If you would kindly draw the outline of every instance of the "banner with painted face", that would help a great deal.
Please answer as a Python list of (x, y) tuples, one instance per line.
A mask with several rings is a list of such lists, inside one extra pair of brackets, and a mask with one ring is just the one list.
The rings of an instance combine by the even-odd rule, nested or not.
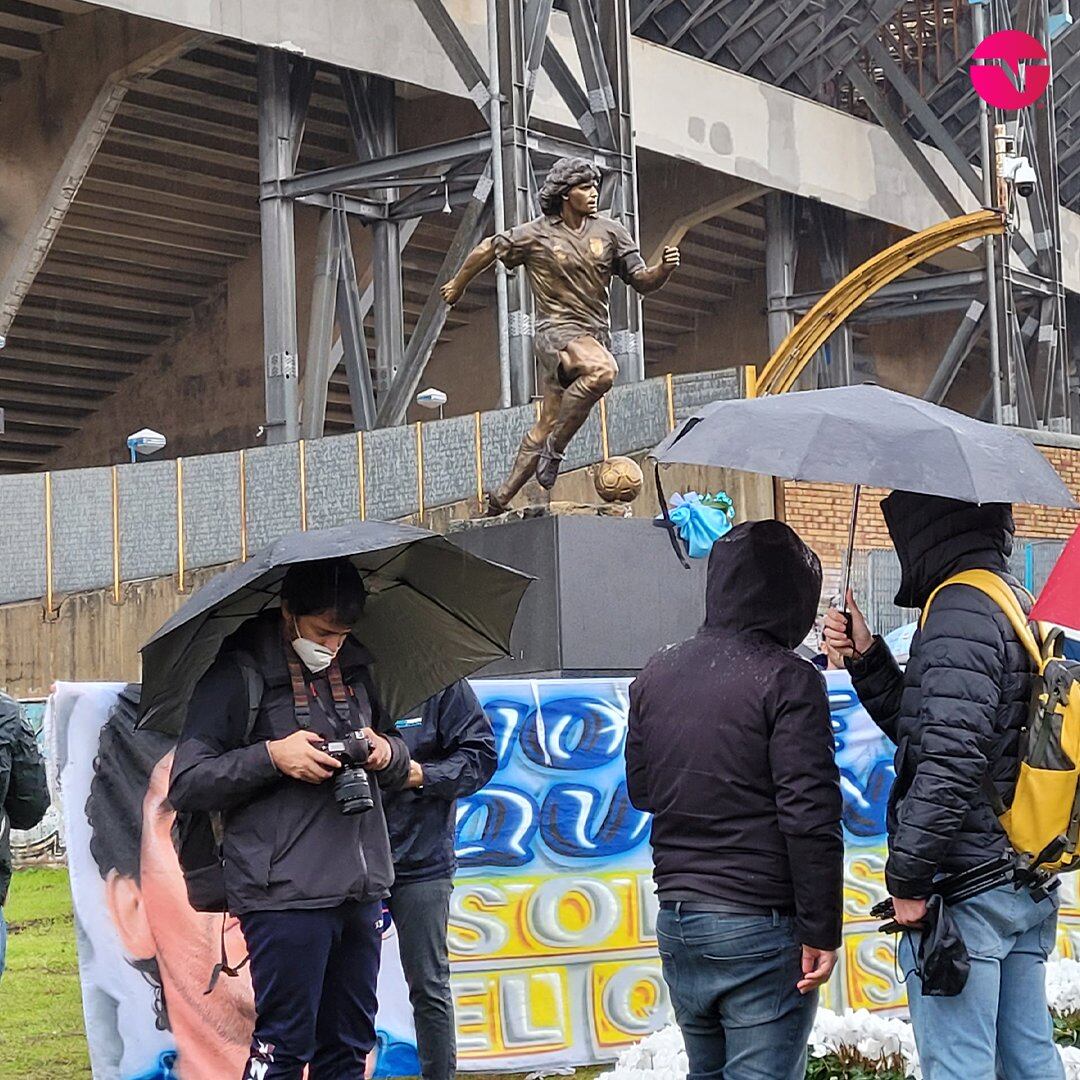
[[(474, 685), (495, 729), (500, 767), (486, 789), (458, 803), (456, 845), (460, 865), (451, 907), (449, 938), (461, 1070), (522, 1071), (607, 1060), (672, 1018), (656, 949), (648, 818), (628, 803), (623, 763), (629, 680), (476, 681)], [(52, 771), (62, 791), (88, 1037), (97, 1080), (213, 1080), (241, 1073), (254, 1018), (250, 977), (222, 978), (210, 996), (203, 993), (220, 950), (222, 917), (195, 913), (188, 904), (171, 836), (173, 815), (165, 798), (173, 743), (161, 735), (134, 732), (121, 685), (61, 684), (51, 700), (45, 727)], [(884, 896), (885, 814), (894, 750), (861, 708), (844, 672), (827, 673), (843, 794), (847, 881), (845, 899), (846, 933), (841, 961), (821, 1000), (831, 1008), (899, 1009), (905, 1001), (893, 964), (893, 940), (879, 934), (868, 910)], [(379, 989), (379, 1044), (368, 1063), (370, 1075), (415, 1075), (415, 1037), (392, 925), (387, 927)], [(1060, 950), (1071, 956), (1073, 934), (1080, 941), (1074, 886), (1067, 885)], [(245, 954), (239, 926), (228, 918), (224, 930), (230, 959)]]

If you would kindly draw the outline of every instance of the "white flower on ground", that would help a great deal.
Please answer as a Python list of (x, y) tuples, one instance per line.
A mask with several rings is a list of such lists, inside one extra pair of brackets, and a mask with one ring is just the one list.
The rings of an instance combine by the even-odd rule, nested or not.
[(1080, 962), (1070, 959), (1056, 959), (1048, 962), (1046, 968), (1046, 987), (1048, 1004), (1053, 1012), (1063, 1015), (1080, 1013)]

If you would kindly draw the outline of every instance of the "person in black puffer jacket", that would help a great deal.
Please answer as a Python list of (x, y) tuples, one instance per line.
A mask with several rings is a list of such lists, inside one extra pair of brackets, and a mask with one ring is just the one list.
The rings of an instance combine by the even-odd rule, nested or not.
[[(1037, 900), (1027, 891), (1004, 885), (951, 908), (973, 962), (968, 982), (959, 998), (923, 995), (916, 965), (918, 930), (937, 879), (990, 862), (1010, 850), (1007, 838), (982, 787), (988, 775), (1006, 806), (1013, 797), (1034, 675), (1032, 662), (1001, 608), (982, 592), (966, 584), (946, 587), (934, 600), (922, 630), (915, 635), (903, 673), (881, 638), (872, 636), (850, 593), (847, 602), (853, 618), (852, 638), (847, 637), (843, 615), (833, 610), (826, 618), (827, 645), (844, 656), (859, 698), (875, 722), (896, 745), (895, 774), (887, 821), (889, 852), (885, 875), (900, 923), (908, 927), (899, 948), (925, 1080), (978, 1080), (1064, 1077), (1045, 1003), (1044, 965), (1056, 935), (1057, 905), (1053, 897)], [(1007, 568), (1015, 528), (1010, 505), (978, 505), (932, 496), (897, 491), (881, 503), (902, 569), (897, 606), (923, 609), (935, 589), (964, 570), (983, 569), (999, 574), (1028, 606), (1030, 602)]]

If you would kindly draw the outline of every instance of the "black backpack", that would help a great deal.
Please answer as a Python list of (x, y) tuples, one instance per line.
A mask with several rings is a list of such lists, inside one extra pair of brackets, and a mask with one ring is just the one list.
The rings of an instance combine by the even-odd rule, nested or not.
[[(221, 913), (227, 912), (222, 845), (223, 833), (221, 814), (216, 812), (196, 811), (176, 813), (177, 850), (190, 904), (195, 911)], [(245, 681), (248, 699), (248, 713), (244, 736), (245, 746), (256, 723), (264, 688), (264, 677), (254, 666), (250, 657), (239, 655), (237, 659)]]

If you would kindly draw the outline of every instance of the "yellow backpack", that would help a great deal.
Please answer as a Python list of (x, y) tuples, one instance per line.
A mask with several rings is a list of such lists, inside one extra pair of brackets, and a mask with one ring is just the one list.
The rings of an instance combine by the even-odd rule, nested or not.
[(934, 599), (942, 589), (960, 583), (980, 590), (1003, 610), (1035, 665), (1037, 674), (1033, 688), (1029, 721), (1022, 740), (1020, 769), (1012, 804), (1005, 808), (989, 776), (984, 777), (983, 789), (999, 818), (1011, 844), (1025, 866), (1053, 873), (1080, 869), (1080, 664), (1062, 658), (1062, 630), (1053, 627), (1037, 636), (1013, 590), (1002, 578), (988, 570), (971, 570), (953, 576), (932, 593), (922, 613), (920, 627), (924, 626)]

